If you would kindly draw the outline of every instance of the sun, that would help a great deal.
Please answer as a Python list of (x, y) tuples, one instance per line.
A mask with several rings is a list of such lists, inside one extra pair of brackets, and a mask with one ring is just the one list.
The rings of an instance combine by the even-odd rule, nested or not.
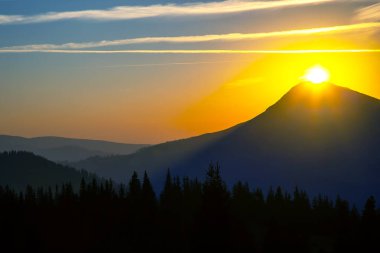
[(327, 70), (320, 66), (314, 66), (306, 71), (306, 73), (304, 77), (304, 79), (314, 84), (320, 84), (327, 81), (329, 78), (329, 73)]

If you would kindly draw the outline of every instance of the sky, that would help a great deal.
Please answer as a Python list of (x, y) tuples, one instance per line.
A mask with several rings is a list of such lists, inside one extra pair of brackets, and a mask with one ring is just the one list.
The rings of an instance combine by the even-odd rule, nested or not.
[(380, 2), (361, 0), (297, 0), (247, 1), (242, 0), (204, 1), (147, 0), (143, 1), (113, 0), (83, 0), (67, 1), (45, 0), (0, 0), (0, 133), (27, 137), (42, 136), (58, 136), (106, 140), (129, 143), (158, 143), (222, 130), (253, 118), (274, 103), (292, 87), (300, 82), (308, 68), (319, 65), (330, 71), (331, 82), (380, 99), (380, 89), (378, 73), (380, 66)]

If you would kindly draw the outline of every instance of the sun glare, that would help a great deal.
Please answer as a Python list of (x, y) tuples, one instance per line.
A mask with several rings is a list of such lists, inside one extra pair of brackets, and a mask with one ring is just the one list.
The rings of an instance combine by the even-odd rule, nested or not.
[(304, 77), (306, 80), (314, 84), (320, 84), (327, 81), (329, 78), (329, 74), (327, 70), (320, 66), (316, 66), (307, 70), (307, 71)]

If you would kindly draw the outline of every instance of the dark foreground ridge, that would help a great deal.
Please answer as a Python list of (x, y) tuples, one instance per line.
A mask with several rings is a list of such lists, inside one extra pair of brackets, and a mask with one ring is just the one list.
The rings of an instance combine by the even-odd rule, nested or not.
[(364, 207), (358, 209), (339, 197), (333, 200), (320, 195), (311, 200), (305, 192), (296, 188), (291, 194), (280, 188), (270, 189), (266, 197), (260, 189), (249, 189), (248, 185), (237, 182), (229, 192), (221, 177), (219, 166), (211, 164), (208, 169), (206, 179), (202, 182), (195, 179), (172, 177), (168, 171), (164, 189), (157, 198), (146, 172), (141, 183), (135, 172), (128, 185), (116, 185), (110, 180), (99, 183), (95, 178), (87, 182), (82, 179), (79, 191), (74, 191), (71, 183), (53, 188), (38, 188), (28, 187), (24, 193), (18, 193), (6, 187), (0, 187), (0, 243), (2, 252), (108, 252), (297, 252), (301, 253), (314, 252), (376, 252), (380, 235), (380, 216), (373, 197), (369, 197)]
[(69, 183), (76, 189), (79, 189), (80, 182), (82, 178), (89, 180), (97, 176), (93, 174), (83, 171), (79, 171), (73, 168), (55, 163), (33, 153), (22, 151), (12, 151), (0, 153), (0, 185), (7, 185), (18, 191), (23, 190), (29, 185), (36, 187), (46, 187), (58, 184)]

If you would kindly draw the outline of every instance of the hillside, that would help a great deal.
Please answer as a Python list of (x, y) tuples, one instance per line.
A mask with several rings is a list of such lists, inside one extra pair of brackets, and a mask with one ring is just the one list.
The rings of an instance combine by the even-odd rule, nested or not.
[(83, 168), (117, 180), (123, 180), (131, 175), (132, 170), (147, 170), (152, 177), (156, 187), (161, 187), (165, 172), (169, 167), (174, 175), (186, 175), (192, 177), (201, 177), (210, 161), (218, 161), (221, 165), (223, 177), (230, 183), (240, 180), (247, 181), (253, 186), (266, 188), (272, 185), (280, 185), (290, 189), (297, 185), (313, 193), (326, 193), (334, 196), (340, 194), (349, 199), (361, 201), (369, 195), (373, 194), (380, 196), (380, 130), (380, 101), (376, 99), (330, 83), (318, 88), (304, 82), (294, 87), (276, 103), (259, 116), (229, 129), (219, 132), (182, 140), (165, 143), (146, 148), (134, 154), (107, 158), (93, 158), (74, 164), (78, 168)]
[(77, 139), (58, 137), (45, 137), (27, 138), (15, 136), (0, 135), (0, 152), (4, 151), (19, 150), (32, 152), (53, 161), (65, 161), (72, 162), (82, 160), (94, 156), (126, 155), (133, 153), (141, 148), (149, 146), (145, 144), (132, 144), (116, 143), (112, 142), (95, 140)]
[(0, 153), (0, 185), (5, 186), (7, 185), (16, 190), (25, 190), (26, 186), (28, 185), (36, 187), (44, 187), (51, 186), (53, 189), (56, 185), (60, 185), (64, 183), (71, 183), (75, 189), (78, 187), (82, 178), (89, 180), (95, 177), (95, 176), (88, 173), (79, 171), (73, 168), (54, 163), (42, 157), (34, 155), (33, 153), (25, 152), (14, 152), (6, 152)]

